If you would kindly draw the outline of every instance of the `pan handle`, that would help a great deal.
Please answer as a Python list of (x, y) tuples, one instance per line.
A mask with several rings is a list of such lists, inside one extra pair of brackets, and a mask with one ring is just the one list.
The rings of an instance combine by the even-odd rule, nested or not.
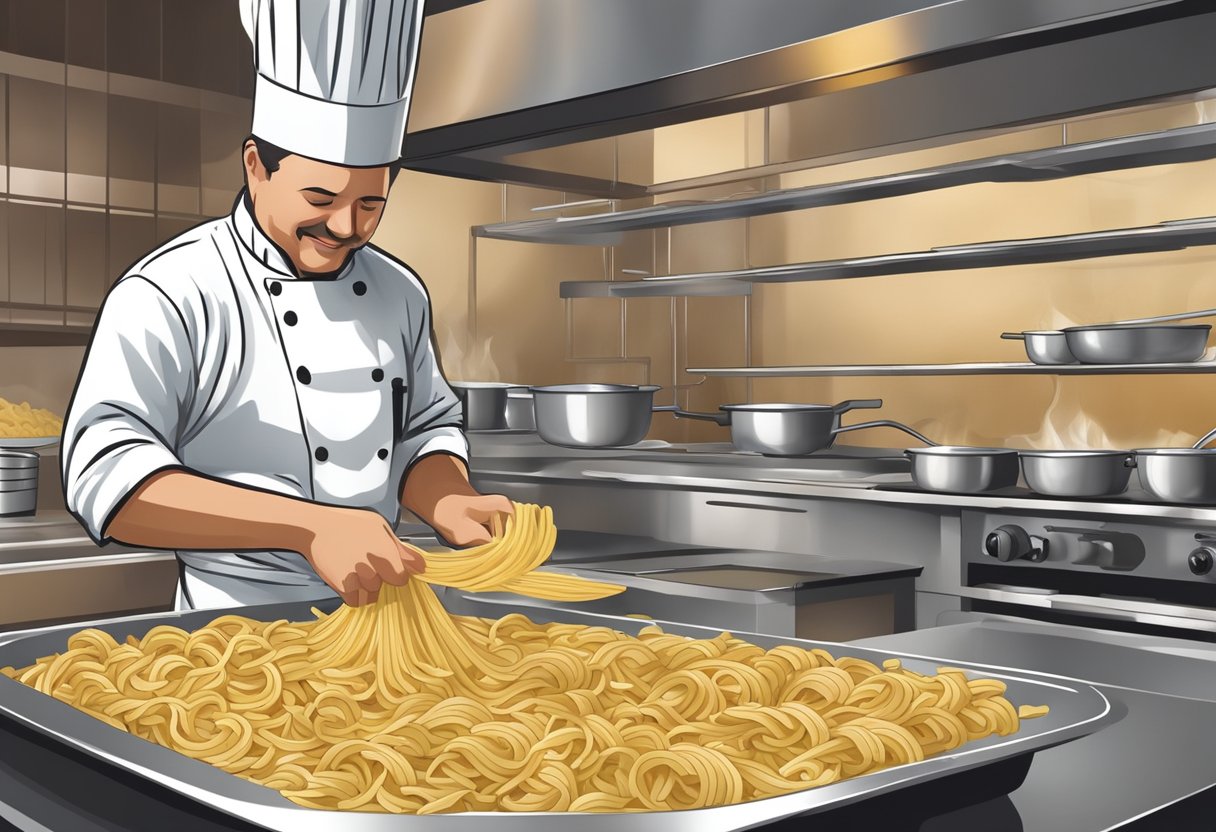
[(854, 409), (874, 409), (881, 408), (883, 404), (882, 399), (867, 399), (863, 400), (847, 400), (833, 406), (832, 410), (838, 415)]
[(652, 412), (670, 412), (678, 418), (686, 418), (705, 421), (710, 421), (725, 427), (730, 426), (731, 422), (731, 417), (729, 412), (716, 413), (707, 413), (686, 411), (681, 409), (676, 405), (653, 406)]
[(1194, 449), (1198, 449), (1203, 447), (1209, 443), (1214, 439), (1216, 439), (1216, 428), (1213, 428), (1196, 442), (1192, 447)]
[(939, 445), (914, 429), (899, 422), (888, 420), (876, 420), (839, 427), (832, 430), (832, 435), (856, 430), (877, 427), (888, 427), (897, 429), (907, 433), (929, 446), (935, 446)]
[(1021, 332), (1003, 332), (1000, 336), (1001, 339), (1006, 340), (1018, 340), (1025, 341), (1025, 334)]

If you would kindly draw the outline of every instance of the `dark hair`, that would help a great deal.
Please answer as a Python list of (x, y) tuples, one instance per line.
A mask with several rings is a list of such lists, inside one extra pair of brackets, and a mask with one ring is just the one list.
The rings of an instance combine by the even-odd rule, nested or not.
[[(259, 158), (261, 162), (266, 169), (268, 177), (277, 172), (283, 159), (294, 154), (256, 136), (250, 135), (247, 140), (253, 142)], [(402, 168), (402, 162), (398, 160), (390, 163), (390, 186), (393, 182)]]

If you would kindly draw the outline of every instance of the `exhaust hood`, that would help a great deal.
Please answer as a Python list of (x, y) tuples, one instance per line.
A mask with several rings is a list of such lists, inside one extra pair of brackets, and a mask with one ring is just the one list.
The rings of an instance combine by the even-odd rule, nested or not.
[[(661, 185), (628, 165), (628, 140), (658, 128), (730, 114), (757, 113), (764, 119), (765, 148), (745, 166), (757, 169), (849, 158), (1150, 102), (1216, 90), (1216, 9), (1209, 0), (715, 0), (483, 0), (467, 3), (439, 0), (425, 20), (404, 158), (411, 169), (617, 198), (645, 197)], [(599, 149), (603, 159), (586, 165)]]

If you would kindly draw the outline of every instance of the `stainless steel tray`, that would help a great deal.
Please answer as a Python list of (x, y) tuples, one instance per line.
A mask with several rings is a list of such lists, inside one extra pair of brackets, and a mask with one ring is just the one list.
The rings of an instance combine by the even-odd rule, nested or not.
[[(418, 832), (480, 829), (490, 822), (503, 832), (544, 832), (568, 829), (577, 817), (578, 829), (593, 832), (725, 832), (752, 828), (794, 815), (832, 811), (868, 798), (922, 785), (947, 776), (1009, 760), (1090, 734), (1119, 717), (1101, 692), (1087, 684), (1045, 675), (948, 661), (975, 674), (1005, 681), (1014, 704), (1047, 704), (1049, 715), (1025, 722), (1018, 734), (974, 742), (954, 753), (880, 771), (806, 791), (731, 806), (659, 813), (469, 813), (427, 816), (312, 810), (293, 804), (278, 793), (119, 730), (6, 677), (0, 677), (0, 714), (38, 731), (53, 742), (90, 755), (103, 765), (130, 773), (210, 807), (270, 830), (301, 832), (341, 829), (356, 832)], [(311, 620), (308, 602), (219, 610), (137, 616), (93, 623), (120, 642), (130, 635), (140, 637), (156, 625), (169, 624), (188, 630), (197, 629), (227, 611), (260, 620)], [(444, 592), (444, 604), (452, 613), (488, 617), (523, 612), (536, 622), (562, 622), (609, 626), (631, 634), (653, 622), (559, 609), (527, 608)], [(24, 666), (66, 647), (67, 636), (83, 628), (79, 623), (0, 638), (0, 666)], [(739, 633), (764, 648), (787, 643), (867, 659), (877, 664), (893, 656), (918, 672), (932, 672), (944, 661), (837, 644)], [(699, 638), (714, 637), (718, 630), (659, 621), (666, 631)], [(314, 604), (321, 609), (333, 609), (335, 601)]]

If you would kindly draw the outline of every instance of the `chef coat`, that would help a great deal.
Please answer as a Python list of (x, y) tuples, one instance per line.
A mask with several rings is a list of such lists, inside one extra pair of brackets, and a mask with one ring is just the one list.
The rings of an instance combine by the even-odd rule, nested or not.
[[(61, 460), (66, 505), (94, 540), (105, 543), (107, 526), (133, 491), (155, 471), (184, 469), (240, 485), (329, 504), (375, 509), (392, 525), (399, 519), (401, 484), (412, 463), (437, 451), (468, 459), (460, 401), (444, 379), (432, 345), (430, 304), (423, 284), (410, 269), (370, 244), (355, 251), (336, 275), (302, 279), (256, 224), (243, 195), (229, 216), (197, 226), (138, 261), (112, 288), (101, 309), (65, 422)], [(333, 594), (301, 554), (284, 551), (177, 551), (182, 574), (178, 608), (214, 607), (320, 598)]]

